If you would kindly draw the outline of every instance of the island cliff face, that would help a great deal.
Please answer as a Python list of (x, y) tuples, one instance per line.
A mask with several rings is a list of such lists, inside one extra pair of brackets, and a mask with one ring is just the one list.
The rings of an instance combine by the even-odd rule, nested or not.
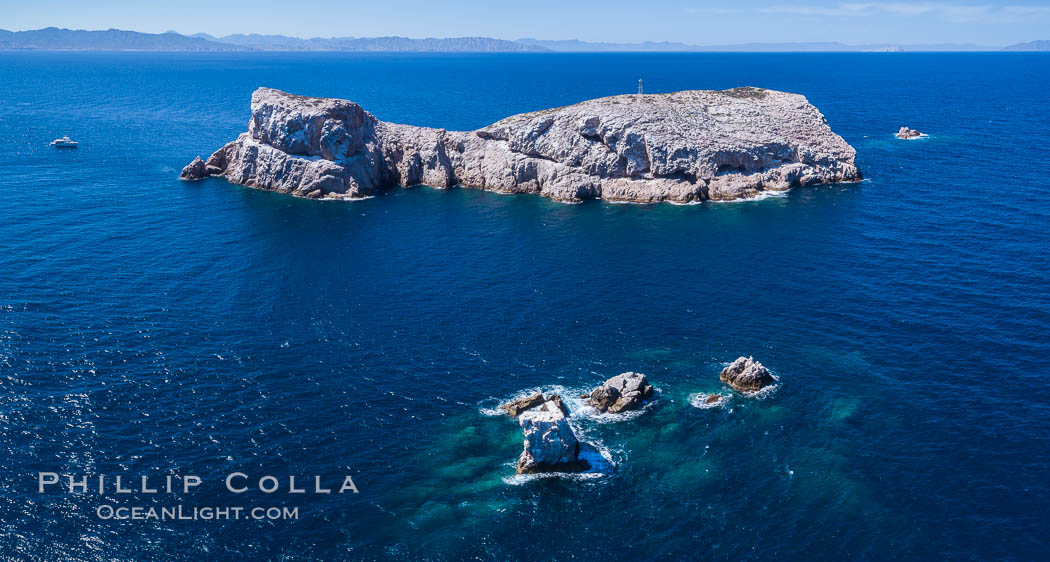
[(395, 186), (468, 187), (507, 193), (531, 193), (569, 202), (592, 198), (630, 202), (692, 202), (749, 198), (768, 190), (781, 191), (797, 186), (860, 180), (854, 149), (828, 127), (822, 114), (801, 95), (754, 88), (615, 96), (591, 100), (568, 106), (512, 116), (476, 131), (453, 131), (382, 122), (353, 102), (339, 99), (304, 97), (262, 87), (252, 94), (250, 129), (203, 161), (198, 158), (181, 172), (184, 180), (219, 175), (234, 183), (312, 198), (358, 198)]

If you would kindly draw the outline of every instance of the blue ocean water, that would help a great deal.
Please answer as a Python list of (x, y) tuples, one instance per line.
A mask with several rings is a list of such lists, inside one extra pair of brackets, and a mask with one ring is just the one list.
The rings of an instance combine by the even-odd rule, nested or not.
[[(526, 55), (19, 53), (0, 53), (0, 481), (0, 553), (14, 558), (107, 560), (116, 558), (437, 559), (1046, 559), (1050, 481), (1050, 293), (1050, 148), (1050, 56), (1035, 54), (535, 54)], [(803, 189), (759, 201), (695, 205), (560, 204), (535, 197), (416, 187), (357, 202), (318, 202), (247, 189), (215, 179), (180, 183), (177, 172), (197, 154), (205, 156), (247, 128), (249, 93), (258, 86), (355, 100), (381, 119), (453, 129), (473, 129), (515, 113), (632, 91), (640, 76), (650, 92), (756, 86), (804, 93), (858, 151), (865, 182)], [(641, 415), (609, 423), (577, 415), (580, 436), (610, 456), (616, 471), (599, 478), (514, 478), (521, 432), (511, 419), (486, 414), (498, 401), (537, 388), (575, 395), (627, 369), (648, 374), (660, 396)], [(191, 494), (37, 493), (37, 471), (79, 474), (199, 475), (204, 483)], [(95, 513), (102, 506), (295, 506), (295, 520), (179, 521), (102, 520)], [(777, 389), (761, 400), (736, 396), (723, 408), (695, 409), (689, 396), (721, 389), (717, 372), (738, 355), (753, 355), (781, 377)], [(359, 494), (228, 494), (221, 481), (230, 472), (338, 482), (352, 474)], [(898, 141), (891, 136), (902, 124), (930, 133), (928, 140)], [(52, 150), (46, 143), (65, 133), (82, 142), (78, 150)]]

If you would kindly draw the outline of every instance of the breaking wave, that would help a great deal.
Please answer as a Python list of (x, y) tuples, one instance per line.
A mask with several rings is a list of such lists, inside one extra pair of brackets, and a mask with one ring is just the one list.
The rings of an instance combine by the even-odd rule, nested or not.
[(480, 413), (487, 416), (505, 416), (506, 412), (499, 409), (500, 405), (538, 393), (542, 393), (545, 397), (558, 393), (570, 411), (568, 418), (571, 421), (584, 419), (598, 423), (616, 423), (635, 419), (647, 413), (659, 399), (661, 389), (654, 387), (654, 395), (653, 399), (645, 401), (641, 407), (636, 410), (618, 413), (602, 413), (588, 404), (583, 396), (593, 390), (593, 386), (583, 387), (566, 387), (562, 385), (551, 385), (540, 387), (534, 387), (522, 390), (508, 397), (502, 398), (490, 398), (483, 401), (479, 408)]
[[(689, 396), (689, 402), (691, 406), (701, 409), (707, 409), (722, 408), (728, 405), (732, 398), (732, 394), (712, 393), (695, 393)], [(708, 402), (708, 398), (712, 396), (717, 396), (719, 400)]]
[(556, 472), (532, 474), (514, 474), (503, 477), (503, 482), (509, 485), (520, 485), (539, 480), (550, 478), (556, 478), (581, 481), (590, 480), (601, 478), (615, 472), (616, 467), (611, 450), (599, 441), (587, 441), (581, 438), (580, 441), (581, 449), (579, 457), (590, 462), (590, 468), (585, 471), (575, 473), (561, 472)]

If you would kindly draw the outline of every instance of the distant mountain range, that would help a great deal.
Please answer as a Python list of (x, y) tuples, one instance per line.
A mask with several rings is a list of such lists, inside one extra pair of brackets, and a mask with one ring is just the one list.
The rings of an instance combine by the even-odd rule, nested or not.
[(420, 51), (443, 52), (522, 52), (547, 50), (542, 48), (511, 41), (482, 37), (437, 38), (415, 39), (400, 37), (354, 38), (355, 37), (305, 39), (278, 35), (238, 34), (218, 38), (203, 33), (187, 36), (171, 31), (161, 34), (154, 34), (112, 29), (100, 31), (72, 30), (51, 27), (39, 30), (15, 32), (0, 30), (0, 49), (47, 50), (180, 51)]
[(1008, 46), (1002, 49), (1004, 51), (1050, 51), (1050, 40), (1037, 40)]
[(253, 50), (308, 51), (419, 51), (442, 52), (515, 52), (542, 51), (546, 49), (512, 41), (482, 37), (436, 38), (415, 39), (395, 36), (389, 37), (360, 38), (354, 37), (313, 38), (305, 39), (280, 35), (238, 34), (217, 37), (198, 32), (190, 37), (219, 43), (235, 45)]
[(15, 32), (0, 30), (0, 49), (59, 50), (131, 50), (154, 51), (220, 51), (245, 50), (243, 47), (187, 36), (172, 32), (153, 34), (113, 29), (92, 31), (63, 29), (51, 27), (45, 29)]
[[(362, 37), (302, 38), (279, 35), (237, 34), (216, 37), (203, 33), (183, 35), (173, 31), (157, 34), (112, 29), (92, 31), (50, 27), (45, 29), (15, 32), (0, 30), (0, 50), (104, 50), (127, 51), (414, 51), (437, 52), (808, 52), (919, 51), (993, 51), (997, 48), (967, 44), (915, 44), (911, 45), (881, 44), (851, 45), (835, 42), (752, 43), (706, 46), (672, 42), (619, 43), (572, 40), (544, 40), (525, 38), (512, 41), (485, 37), (430, 38), (420, 39), (401, 37)], [(1050, 41), (1034, 41), (1005, 47), (1003, 51), (1050, 51)]]
[(972, 44), (914, 44), (910, 45), (888, 44), (873, 44), (851, 45), (835, 42), (745, 43), (721, 45), (694, 45), (672, 42), (615, 43), (587, 42), (576, 40), (540, 40), (529, 38), (522, 38), (515, 42), (561, 52), (648, 51), (657, 52), (857, 52), (878, 51), (882, 52), (895, 51), (988, 51), (996, 49)]

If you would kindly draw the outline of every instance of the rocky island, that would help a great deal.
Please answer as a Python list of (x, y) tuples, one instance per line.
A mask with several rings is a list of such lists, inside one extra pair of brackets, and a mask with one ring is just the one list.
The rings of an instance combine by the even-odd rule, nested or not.
[(545, 398), (541, 392), (529, 396), (518, 398), (500, 406), (511, 418), (516, 418), (523, 431), (523, 450), (517, 462), (517, 474), (526, 474), (554, 472), (581, 472), (590, 468), (590, 464), (580, 456), (581, 446), (568, 421), (569, 410), (560, 396), (555, 393)]
[(590, 393), (581, 397), (586, 399), (588, 404), (602, 413), (618, 413), (638, 409), (647, 400), (653, 397), (655, 390), (644, 374), (632, 372), (626, 372), (611, 378), (597, 387)]
[(614, 96), (590, 100), (573, 105), (512, 116), (476, 131), (454, 131), (383, 122), (350, 100), (298, 96), (266, 87), (253, 92), (249, 129), (204, 160), (199, 157), (183, 169), (180, 178), (191, 180), (217, 175), (237, 184), (312, 198), (359, 198), (396, 186), (467, 187), (506, 193), (531, 193), (570, 203), (587, 199), (648, 203), (665, 201), (679, 203), (739, 199), (798, 186), (860, 180), (854, 149), (830, 129), (821, 113), (801, 95), (755, 88)]
[(567, 421), (564, 407), (549, 401), (538, 408), (528, 410), (518, 416), (518, 421), (523, 431), (524, 437), (523, 450), (518, 459), (516, 473), (521, 474), (528, 474), (552, 472), (581, 472), (590, 468), (590, 464), (580, 456), (582, 447)]
[(759, 362), (750, 357), (740, 357), (722, 370), (720, 374), (720, 380), (736, 390), (742, 392), (755, 392), (775, 383), (776, 379), (768, 369)]
[(903, 125), (895, 135), (899, 139), (906, 140), (920, 138), (926, 136), (925, 134), (917, 130), (904, 126)]

